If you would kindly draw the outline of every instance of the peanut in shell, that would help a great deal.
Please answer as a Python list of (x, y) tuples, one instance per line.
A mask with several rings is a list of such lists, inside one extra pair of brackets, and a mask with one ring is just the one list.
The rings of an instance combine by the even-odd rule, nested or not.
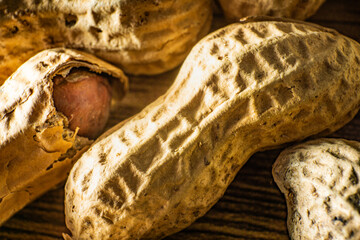
[(120, 123), (101, 136), (78, 161), (71, 171), (65, 187), (65, 204), (66, 224), (72, 234), (65, 239), (160, 239), (185, 228), (208, 211), (220, 198), (239, 170), (254, 152), (278, 147), (286, 143), (303, 139), (309, 136), (333, 132), (353, 118), (359, 108), (360, 72), (360, 44), (334, 31), (317, 25), (297, 21), (277, 19), (250, 19), (227, 26), (207, 36), (196, 45), (186, 59), (175, 81), (168, 91), (133, 117)]
[(294, 240), (308, 240), (317, 239), (321, 240), (330, 239), (345, 239), (354, 240), (360, 238), (360, 185), (359, 181), (360, 167), (360, 143), (356, 141), (352, 141), (343, 139), (332, 139), (318, 139), (299, 144), (295, 146), (285, 149), (278, 157), (273, 167), (273, 176), (276, 183), (285, 196), (288, 210), (287, 222), (289, 235)]
[(193, 45), (209, 31), (212, 18), (211, 0), (181, 0), (177, 1), (169, 0), (101, 0), (97, 1), (65, 0), (60, 1), (44, 0), (23, 0), (17, 1), (5, 0), (0, 2), (0, 65), (0, 84), (12, 74), (21, 64), (40, 51), (48, 48), (61, 47), (71, 48), (89, 52), (119, 67), (126, 72), (137, 75), (149, 75), (161, 73), (176, 67), (183, 61)]
[(117, 86), (118, 97), (122, 97), (127, 89), (127, 79), (122, 71), (111, 65), (90, 55), (73, 50), (64, 49), (60, 48), (42, 51), (23, 64), (0, 88), (0, 215), (0, 225), (27, 204), (45, 192), (64, 181), (74, 163), (93, 141), (85, 137), (78, 135), (78, 128), (74, 130), (69, 129), (69, 123), (70, 119), (61, 112), (54, 106), (53, 93), (53, 77), (58, 76), (66, 77), (74, 68), (86, 69), (91, 72), (106, 75), (111, 81), (112, 86)]
[(225, 17), (230, 21), (237, 21), (242, 18), (252, 16), (269, 16), (276, 17), (291, 18), (300, 20), (304, 20), (308, 18), (314, 14), (325, 1), (326, 0), (288, 0), (284, 1), (272, 0), (218, 0), (223, 10)]

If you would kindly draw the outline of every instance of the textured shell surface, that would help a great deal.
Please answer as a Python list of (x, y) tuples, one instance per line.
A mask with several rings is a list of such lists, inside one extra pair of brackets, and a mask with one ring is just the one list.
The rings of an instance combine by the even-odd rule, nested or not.
[(119, 124), (100, 137), (79, 160), (71, 171), (65, 187), (65, 205), (66, 223), (72, 234), (71, 239), (159, 239), (182, 229), (204, 214), (222, 195), (238, 171), (253, 153), (289, 142), (302, 139), (314, 134), (324, 134), (336, 130), (353, 118), (359, 107), (360, 73), (360, 44), (330, 29), (307, 23), (276, 19), (264, 21), (258, 21), (249, 20), (227, 26), (205, 37), (192, 49), (173, 84), (165, 94), (131, 118)]
[(173, 1), (169, 0), (120, 0), (82, 1), (22, 0), (18, 1), (4, 0), (0, 3), (0, 37), (1, 41), (0, 50), (0, 84), (26, 60), (41, 50), (53, 47), (64, 47), (75, 48), (90, 52), (120, 67), (125, 71), (132, 74), (155, 74), (167, 71), (177, 66), (183, 61), (193, 45), (209, 31), (212, 18), (211, 0), (200, 0), (196, 1), (188, 0)]
[(273, 167), (273, 176), (277, 184), (286, 197), (288, 210), (288, 228), (291, 239), (298, 240), (298, 239), (307, 240), (317, 239), (321, 240), (330, 239), (360, 239), (360, 185), (359, 181), (360, 167), (360, 142), (352, 141), (341, 139), (317, 139), (287, 149), (282, 152), (277, 159)]
[(53, 85), (52, 78), (55, 74), (65, 76), (73, 68), (83, 67), (93, 72), (106, 74), (112, 77), (113, 81), (117, 81), (119, 96), (127, 90), (127, 79), (122, 71), (109, 64), (90, 55), (73, 50), (59, 49), (51, 49), (39, 53), (23, 64), (0, 88), (0, 213), (0, 225), (28, 203), (57, 184), (65, 180), (70, 169), (75, 161), (88, 147), (92, 143), (88, 139), (79, 136), (67, 128), (68, 120), (65, 116), (55, 110), (53, 99)]
[(292, 18), (296, 19), (303, 20), (313, 15), (318, 9), (326, 0), (289, 0), (285, 1), (271, 0), (219, 0), (221, 6), (223, 10), (226, 17), (230, 20), (234, 20), (236, 21), (242, 18), (250, 16), (266, 16), (281, 17)]

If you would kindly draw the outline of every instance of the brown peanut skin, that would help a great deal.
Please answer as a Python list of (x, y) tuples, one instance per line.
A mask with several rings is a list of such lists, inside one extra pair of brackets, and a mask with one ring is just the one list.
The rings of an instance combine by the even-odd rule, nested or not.
[(65, 188), (65, 205), (66, 223), (72, 234), (71, 239), (160, 239), (184, 228), (203, 215), (217, 202), (242, 166), (255, 152), (276, 147), (314, 135), (327, 133), (337, 130), (354, 117), (360, 106), (360, 44), (332, 30), (311, 23), (280, 19), (253, 19), (227, 26), (207, 36), (195, 46), (185, 61), (175, 81), (168, 91), (133, 117), (117, 125), (99, 138), (71, 169)]
[[(79, 78), (76, 82), (69, 82), (63, 79), (60, 83), (56, 84), (60, 79), (55, 80), (53, 96), (56, 109), (67, 117), (69, 122), (69, 128), (74, 131), (79, 127), (78, 135), (92, 139), (96, 138), (103, 130), (109, 117), (111, 102), (111, 92), (108, 80), (104, 77), (95, 74), (89, 75), (83, 71), (83, 76)], [(60, 76), (56, 78), (61, 78)]]

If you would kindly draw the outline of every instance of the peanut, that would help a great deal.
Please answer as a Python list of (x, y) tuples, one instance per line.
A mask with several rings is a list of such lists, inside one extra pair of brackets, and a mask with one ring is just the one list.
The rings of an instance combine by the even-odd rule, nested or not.
[[(101, 76), (84, 71), (77, 71), (69, 74), (65, 79), (58, 75), (56, 81), (53, 92), (54, 103), (57, 110), (65, 115), (69, 120), (69, 129), (74, 131), (79, 128), (78, 133), (79, 135), (93, 139), (97, 137), (103, 130), (109, 117), (111, 100), (111, 90), (107, 79)], [(70, 81), (76, 78), (76, 82)]]
[[(0, 88), (0, 205), (0, 225), (28, 203), (66, 179), (67, 175), (74, 163), (84, 151), (88, 148), (92, 141), (86, 138), (87, 133), (80, 137), (80, 131), (68, 129), (70, 120), (54, 106), (54, 100), (59, 107), (61, 97), (56, 96), (53, 100), (54, 86), (53, 80), (63, 78), (68, 81), (77, 81), (83, 78), (92, 78), (91, 82), (97, 82), (93, 88), (98, 86), (103, 80), (89, 73), (77, 72), (78, 79), (74, 79), (74, 73), (72, 69), (84, 69), (96, 73), (102, 73), (111, 83), (118, 82), (121, 88), (116, 90), (121, 94), (127, 89), (127, 79), (120, 70), (90, 55), (71, 50), (59, 49), (53, 49), (41, 52), (22, 65)], [(76, 102), (79, 97), (76, 92), (72, 91), (66, 94), (74, 94), (65, 104), (72, 105), (71, 101)], [(80, 109), (76, 114), (85, 115), (81, 113), (89, 109)], [(104, 86), (105, 98), (107, 97), (108, 86)], [(88, 85), (89, 79), (77, 83)], [(85, 124), (90, 124), (92, 120), (84, 119)], [(108, 111), (108, 105), (101, 110)], [(85, 97), (90, 97), (87, 91)], [(91, 102), (97, 102), (93, 98)], [(91, 97), (102, 97), (97, 95)]]
[(360, 44), (332, 30), (308, 23), (273, 19), (258, 19), (258, 21), (250, 20), (230, 25), (207, 36), (194, 47), (186, 59), (174, 83), (166, 93), (139, 113), (104, 133), (75, 164), (68, 177), (65, 189), (65, 207), (66, 223), (72, 234), (68, 239), (159, 239), (187, 227), (211, 208), (223, 194), (238, 171), (254, 152), (271, 148), (312, 135), (332, 132), (347, 123), (359, 109), (360, 69)]
[(237, 21), (242, 18), (250, 16), (259, 16), (264, 15), (268, 16), (281, 17), (292, 18), (302, 20), (311, 17), (326, 0), (289, 0), (285, 1), (267, 0), (219, 0), (221, 6), (227, 19), (231, 21)]
[(318, 240), (333, 239), (360, 239), (360, 186), (359, 181), (360, 167), (359, 163), (360, 155), (360, 143), (355, 141), (351, 141), (340, 139), (317, 139), (287, 149), (282, 152), (277, 159), (273, 167), (273, 176), (275, 181), (280, 189), (284, 194), (286, 198), (288, 210), (288, 228), (291, 239), (296, 240), (300, 239), (307, 240), (320, 239)]
[(209, 31), (212, 15), (211, 0), (180, 0), (176, 1), (170, 0), (153, 0), (149, 1), (131, 0), (114, 0), (101, 3), (97, 1), (80, 1), (64, 0), (60, 1), (44, 0), (26, 0), (12, 1), (0, 1), (0, 69), (0, 84), (25, 61), (39, 51), (53, 47), (62, 47), (77, 48), (91, 53), (120, 67), (126, 72), (133, 74), (155, 74), (167, 71), (177, 66), (183, 61), (193, 45)]

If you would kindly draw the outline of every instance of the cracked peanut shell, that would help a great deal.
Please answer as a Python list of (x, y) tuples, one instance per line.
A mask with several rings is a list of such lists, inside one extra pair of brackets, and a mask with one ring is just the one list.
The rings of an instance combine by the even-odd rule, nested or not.
[(127, 79), (119, 69), (90, 55), (73, 50), (59, 49), (51, 49), (39, 53), (23, 64), (0, 88), (0, 214), (0, 225), (15, 213), (37, 197), (65, 180), (72, 166), (79, 156), (88, 148), (92, 141), (77, 134), (77, 130), (73, 131), (68, 128), (69, 119), (55, 108), (53, 98), (53, 77), (59, 75), (65, 77), (74, 68), (86, 69), (91, 72), (106, 75), (112, 82), (113, 86), (117, 86), (118, 97), (122, 96), (127, 88)]

